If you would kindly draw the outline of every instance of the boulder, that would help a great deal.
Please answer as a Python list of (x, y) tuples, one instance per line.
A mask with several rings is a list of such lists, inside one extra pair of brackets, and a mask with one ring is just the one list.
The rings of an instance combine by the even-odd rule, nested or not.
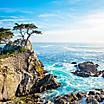
[(54, 104), (79, 104), (78, 101), (78, 96), (77, 98), (76, 94), (72, 93), (73, 94), (68, 94), (63, 96), (59, 96), (54, 99)]
[(78, 97), (79, 101), (80, 100), (87, 94), (79, 92), (75, 95)]
[(79, 76), (83, 77), (87, 77), (91, 76), (91, 73), (87, 72), (82, 72), (77, 70), (74, 72), (72, 72), (73, 74)]
[(89, 91), (88, 95), (96, 95), (96, 92), (94, 91)]
[(46, 100), (45, 102), (45, 98), (44, 100), (40, 95), (41, 94), (36, 93), (36, 94), (29, 96), (27, 96), (17, 97), (11, 100), (0, 102), (0, 104), (45, 104)]
[(79, 70), (82, 72), (89, 72), (95, 74), (96, 74), (98, 65), (97, 65), (92, 62), (85, 62), (78, 64)]
[(77, 62), (73, 62), (70, 64), (77, 64)]
[(87, 99), (87, 103), (90, 104), (100, 104), (94, 96), (89, 96)]
[(81, 92), (69, 94), (64, 95), (55, 97), (54, 100), (54, 104), (103, 104), (104, 100), (104, 93), (101, 92), (104, 92), (104, 91), (100, 89), (98, 90), (93, 90), (86, 93)]
[(94, 62), (88, 62), (90, 61), (86, 62), (80, 63), (79, 64), (75, 66), (77, 70), (76, 70), (73, 72), (72, 73), (78, 76), (85, 77), (93, 76), (94, 77), (98, 77), (102, 72), (103, 71), (98, 71), (97, 68), (99, 65), (97, 64), (92, 63)]
[(31, 93), (36, 92), (34, 93), (39, 93), (50, 89), (54, 89), (60, 86), (60, 84), (56, 82), (53, 75), (49, 74), (39, 79), (37, 79), (37, 80), (34, 85), (33, 85), (31, 89)]

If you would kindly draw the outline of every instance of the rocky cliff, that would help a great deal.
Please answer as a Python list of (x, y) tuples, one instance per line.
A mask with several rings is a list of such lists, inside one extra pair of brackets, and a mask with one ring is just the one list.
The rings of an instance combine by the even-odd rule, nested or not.
[(35, 52), (26, 51), (24, 52), (18, 53), (14, 55), (8, 57), (2, 58), (0, 60), (0, 101), (5, 101), (13, 99), (14, 97), (21, 96), (25, 96), (27, 95), (36, 93), (44, 91), (49, 89), (56, 88), (61, 85), (55, 81), (54, 76), (47, 73), (48, 74), (45, 74), (44, 67), (41, 61), (37, 58), (36, 54), (33, 53)]

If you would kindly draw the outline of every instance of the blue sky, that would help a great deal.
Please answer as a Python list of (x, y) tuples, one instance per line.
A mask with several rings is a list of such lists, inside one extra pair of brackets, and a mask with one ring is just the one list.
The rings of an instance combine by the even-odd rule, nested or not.
[(104, 0), (5, 0), (1, 0), (0, 3), (0, 26), (3, 27), (13, 27), (14, 23), (18, 22), (21, 23), (32, 23), (36, 24), (39, 28), (39, 29), (43, 31), (43, 35), (41, 36), (37, 36), (37, 35), (31, 38), (32, 41), (37, 42), (103, 42), (104, 40)]

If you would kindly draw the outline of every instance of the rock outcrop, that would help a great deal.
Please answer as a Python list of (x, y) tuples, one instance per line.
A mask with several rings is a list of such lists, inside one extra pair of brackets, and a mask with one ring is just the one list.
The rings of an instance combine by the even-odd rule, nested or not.
[(97, 64), (92, 63), (94, 62), (84, 62), (77, 65), (77, 70), (76, 70), (73, 72), (72, 73), (78, 76), (85, 77), (89, 77), (90, 76), (94, 77), (98, 77), (99, 75), (103, 73), (103, 71), (98, 71), (97, 69), (99, 65)]
[(42, 78), (37, 80), (35, 84), (32, 86), (31, 91), (30, 93), (36, 92), (34, 93), (40, 93), (47, 90), (52, 89), (54, 89), (60, 86), (60, 84), (55, 81), (57, 80), (55, 80), (53, 75), (49, 74), (47, 75)]
[(53, 75), (48, 74), (44, 74), (44, 66), (40, 60), (37, 57), (34, 53), (35, 52), (25, 51), (27, 52), (18, 53), (14, 55), (8, 57), (2, 58), (0, 58), (0, 101), (4, 101), (12, 99), (17, 96), (25, 96), (31, 93), (33, 94), (37, 92), (37, 93), (40, 92), (50, 89), (55, 88), (57, 88), (60, 84), (56, 82), (53, 76)]
[(78, 66), (80, 70), (80, 71), (85, 72), (89, 72), (95, 74), (97, 73), (97, 69), (98, 65), (93, 63), (94, 62), (84, 62), (79, 64), (78, 65)]
[(95, 89), (97, 90), (90, 91), (87, 93), (83, 93), (81, 92), (69, 94), (61, 96), (57, 96), (59, 97), (54, 98), (53, 104), (101, 104), (99, 103), (104, 104), (104, 91), (99, 89)]

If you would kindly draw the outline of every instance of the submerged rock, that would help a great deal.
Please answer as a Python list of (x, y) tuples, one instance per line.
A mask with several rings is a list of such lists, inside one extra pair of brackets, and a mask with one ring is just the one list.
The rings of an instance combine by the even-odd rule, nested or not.
[(70, 64), (77, 64), (77, 62), (73, 62)]

